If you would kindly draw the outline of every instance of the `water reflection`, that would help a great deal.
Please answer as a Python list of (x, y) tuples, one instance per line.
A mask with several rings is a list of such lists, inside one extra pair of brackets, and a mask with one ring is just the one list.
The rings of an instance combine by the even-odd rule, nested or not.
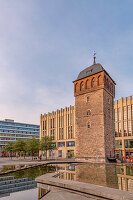
[[(133, 167), (128, 165), (124, 165), (122, 166), (114, 164), (70, 164), (54, 164), (56, 165), (40, 166), (34, 168), (24, 169), (26, 170), (18, 171), (13, 173), (9, 173), (8, 176), (14, 176), (14, 179), (30, 178), (33, 180), (38, 176), (40, 176), (47, 173), (54, 172), (60, 172), (61, 174), (60, 178), (68, 180), (84, 182), (92, 184), (100, 185), (127, 191), (133, 192)], [(38, 193), (38, 199), (45, 195), (48, 191), (41, 188), (39, 188)], [(29, 191), (27, 189), (27, 195)], [(18, 198), (23, 200), (23, 196), (22, 198)]]
[(62, 172), (60, 178), (68, 180), (70, 180), (88, 183), (98, 185), (114, 188), (128, 191), (133, 192), (133, 167), (131, 166), (121, 166), (110, 164), (104, 165), (106, 164), (82, 164), (80, 165), (66, 166), (62, 166), (62, 168), (58, 167), (56, 167), (56, 171), (58, 172)]
[(19, 178), (25, 178), (23, 177), (32, 178), (33, 180), (38, 176), (40, 176), (44, 174), (49, 173), (56, 171), (56, 167), (54, 166), (40, 166), (32, 168), (31, 168), (19, 171), (18, 171), (11, 173), (7, 174), (10, 175), (10, 174), (14, 176), (14, 178), (18, 179)]
[[(23, 200), (24, 199), (23, 197), (24, 193), (28, 198), (28, 200), (39, 199), (40, 199), (40, 193), (41, 195), (43, 194), (44, 196), (44, 191), (38, 191), (36, 187), (37, 187), (37, 183), (35, 182), (35, 178), (44, 174), (56, 171), (56, 167), (54, 166), (38, 166), (38, 167), (26, 169), (25, 170), (17, 171), (1, 177), (0, 186), (0, 199), (2, 200), (7, 199), (5, 200), (10, 199), (17, 200), (17, 196), (19, 200)], [(34, 195), (32, 193), (32, 196), (28, 194), (31, 194), (31, 190), (32, 188), (36, 188), (36, 190), (33, 189)], [(36, 197), (36, 192), (38, 193), (38, 197)], [(14, 195), (15, 193), (15, 197), (14, 199)], [(10, 166), (9, 167), (11, 170)], [(25, 194), (24, 192), (25, 189)]]
[(120, 171), (122, 173), (117, 174), (118, 180), (118, 185), (120, 190), (123, 190), (133, 192), (133, 167), (131, 166), (123, 166)]

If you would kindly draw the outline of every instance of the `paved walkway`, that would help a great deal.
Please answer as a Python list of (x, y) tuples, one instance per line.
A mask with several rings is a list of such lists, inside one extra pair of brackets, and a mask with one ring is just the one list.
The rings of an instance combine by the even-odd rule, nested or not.
[(0, 158), (0, 167), (8, 165), (8, 166), (11, 165), (24, 165), (39, 164), (44, 164), (55, 163), (59, 163), (70, 162), (71, 163), (76, 161), (73, 159), (57, 159), (51, 160), (53, 159), (49, 160), (40, 160), (42, 161), (38, 160), (33, 160), (30, 158), (23, 159), (23, 157), (21, 160), (17, 158), (12, 158), (14, 159), (8, 158)]
[(56, 190), (57, 191), (53, 190), (55, 191), (51, 191), (42, 198), (41, 200), (99, 200), (102, 198), (98, 198), (86, 197), (81, 195), (68, 192), (64, 191)]

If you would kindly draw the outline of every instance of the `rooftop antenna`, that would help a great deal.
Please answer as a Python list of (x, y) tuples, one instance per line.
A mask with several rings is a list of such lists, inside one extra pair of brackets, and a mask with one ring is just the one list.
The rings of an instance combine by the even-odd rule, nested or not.
[(95, 59), (96, 61), (96, 54), (94, 50), (94, 56), (93, 54), (94, 62), (93, 64), (96, 64)]

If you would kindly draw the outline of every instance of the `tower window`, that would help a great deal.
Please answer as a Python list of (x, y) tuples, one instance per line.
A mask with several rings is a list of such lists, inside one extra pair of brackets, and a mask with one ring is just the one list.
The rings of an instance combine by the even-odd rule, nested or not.
[(87, 127), (88, 128), (90, 128), (90, 122), (88, 122)]
[(87, 115), (91, 115), (91, 110), (88, 110), (87, 113)]
[(108, 97), (108, 102), (110, 105), (110, 99)]
[(88, 95), (87, 100), (88, 103), (90, 99)]
[(93, 78), (91, 84), (92, 87), (96, 86), (95, 85), (95, 78)]
[(80, 85), (80, 90), (83, 90), (84, 89), (84, 85), (82, 81)]

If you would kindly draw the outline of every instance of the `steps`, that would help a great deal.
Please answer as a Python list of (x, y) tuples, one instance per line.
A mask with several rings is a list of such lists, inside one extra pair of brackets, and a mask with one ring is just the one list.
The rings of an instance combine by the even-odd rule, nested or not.
[(37, 183), (33, 180), (30, 178), (24, 178), (18, 179), (14, 179), (14, 177), (0, 177), (0, 180), (3, 180), (1, 181), (0, 182), (0, 195), (8, 193), (16, 192), (18, 191), (27, 190), (33, 188), (35, 188), (37, 185)]

